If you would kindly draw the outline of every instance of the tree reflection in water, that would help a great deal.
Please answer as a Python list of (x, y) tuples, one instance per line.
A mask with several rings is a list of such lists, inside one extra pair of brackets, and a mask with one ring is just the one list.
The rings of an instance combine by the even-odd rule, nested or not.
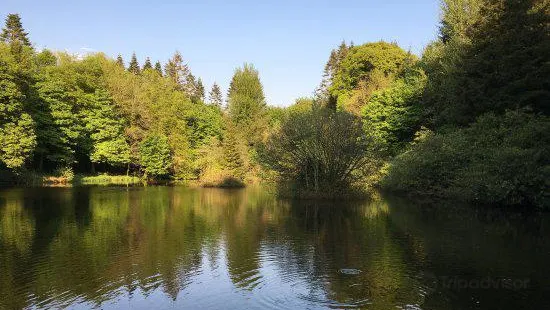
[[(474, 301), (488, 304), (496, 298), (504, 301), (496, 304), (504, 308), (518, 303), (518, 296), (527, 296), (533, 301), (543, 302), (543, 290), (536, 288), (528, 292), (453, 290), (433, 286), (434, 275), (487, 275), (488, 271), (497, 270), (499, 275), (529, 276), (533, 285), (548, 286), (548, 280), (536, 275), (539, 270), (549, 271), (542, 261), (547, 257), (528, 255), (538, 247), (550, 248), (548, 241), (541, 238), (547, 216), (528, 221), (530, 229), (524, 230), (526, 219), (518, 219), (466, 209), (420, 208), (396, 199), (351, 203), (279, 200), (261, 189), (229, 190), (174, 187), (130, 188), (50, 188), (0, 191), (0, 308), (87, 306), (108, 307), (186, 306), (263, 308), (279, 306), (284, 308), (361, 307), (376, 309), (423, 307), (434, 309), (470, 307)], [(522, 250), (507, 247), (504, 241), (522, 245)], [(340, 272), (347, 268), (358, 272)]]

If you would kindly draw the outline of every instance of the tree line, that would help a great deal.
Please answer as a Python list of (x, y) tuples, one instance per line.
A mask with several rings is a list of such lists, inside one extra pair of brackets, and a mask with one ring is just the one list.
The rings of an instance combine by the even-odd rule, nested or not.
[[(5, 172), (21, 173), (27, 171), (35, 171), (53, 174), (66, 172), (95, 173), (100, 171), (112, 173), (129, 172), (142, 174), (150, 178), (172, 177), (178, 179), (196, 178), (201, 171), (199, 154), (203, 148), (223, 140), (226, 114), (222, 111), (223, 97), (220, 87), (214, 82), (207, 100), (202, 80), (194, 76), (180, 53), (176, 52), (163, 67), (159, 61), (153, 66), (148, 57), (141, 67), (134, 52), (127, 68), (120, 54), (115, 61), (100, 53), (89, 55), (83, 58), (65, 53), (34, 49), (17, 14), (9, 14), (2, 32), (0, 47), (0, 82), (2, 86), (0, 96), (0, 169)], [(240, 95), (240, 90), (231, 89), (229, 98)], [(254, 68), (248, 68), (245, 72), (258, 76)]]
[(549, 183), (550, 177), (550, 54), (549, 21), (550, 3), (542, 0), (444, 0), (438, 39), (426, 46), (420, 57), (407, 52), (394, 43), (378, 42), (355, 45), (344, 42), (330, 53), (321, 82), (307, 109), (302, 101), (288, 109), (291, 113), (270, 138), (265, 151), (269, 166), (291, 182), (290, 191), (320, 196), (371, 188), (404, 193), (414, 196), (443, 197), (476, 203), (506, 205), (525, 205), (546, 208), (550, 205)]
[(381, 41), (358, 45), (343, 43), (330, 53), (321, 82), (312, 97), (301, 98), (287, 108), (267, 106), (258, 72), (250, 63), (236, 69), (228, 90), (225, 106), (219, 86), (213, 85), (207, 100), (201, 79), (194, 76), (178, 51), (164, 66), (158, 61), (154, 66), (148, 57), (142, 67), (133, 54), (127, 69), (121, 56), (113, 60), (100, 53), (78, 59), (67, 54), (34, 50), (17, 15), (9, 15), (1, 37), (0, 55), (2, 88), (0, 118), (0, 160), (5, 169), (14, 172), (25, 170), (55, 172), (61, 169), (86, 173), (127, 171), (151, 178), (196, 179), (206, 186), (232, 186), (258, 182), (273, 181), (280, 185), (279, 191), (301, 196), (348, 196), (375, 189), (402, 192), (417, 196), (444, 197), (482, 203), (549, 206), (550, 153), (549, 88), (550, 75), (549, 4), (543, 0), (443, 0), (439, 38), (428, 45), (420, 56), (405, 51), (395, 43)]

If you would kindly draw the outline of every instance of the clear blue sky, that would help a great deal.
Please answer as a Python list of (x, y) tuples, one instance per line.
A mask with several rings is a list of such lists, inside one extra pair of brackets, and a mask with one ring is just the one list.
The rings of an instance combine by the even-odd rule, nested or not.
[(436, 37), (439, 12), (439, 0), (379, 0), (309, 1), (291, 0), (257, 1), (243, 0), (239, 1), (207, 0), (179, 1), (106, 1), (102, 0), (86, 1), (55, 1), (1, 0), (0, 13), (3, 19), (9, 13), (20, 13), (24, 25), (36, 47), (80, 53), (87, 51), (101, 51), (112, 57), (120, 53), (127, 62), (134, 50), (142, 64), (146, 56), (164, 63), (176, 49), (180, 51), (195, 75), (201, 77), (208, 88), (216, 80), (225, 93), (234, 69), (246, 62), (253, 63), (259, 71), (268, 103), (274, 105), (289, 105), (298, 97), (311, 95), (321, 78), (323, 67), (331, 50), (343, 40), (357, 44), (380, 40), (393, 41), (419, 55), (424, 46)]

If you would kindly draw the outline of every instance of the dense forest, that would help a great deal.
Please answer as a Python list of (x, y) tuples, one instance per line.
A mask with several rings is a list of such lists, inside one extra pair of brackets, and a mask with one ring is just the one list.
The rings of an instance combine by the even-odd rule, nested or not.
[(456, 199), (476, 203), (550, 208), (550, 3), (546, 0), (443, 0), (438, 39), (426, 46), (421, 57), (405, 51), (395, 43), (381, 41), (356, 45), (343, 42), (330, 53), (320, 84), (311, 97), (301, 98), (286, 108), (267, 106), (258, 71), (250, 63), (236, 69), (225, 99), (219, 86), (214, 84), (208, 94), (200, 78), (195, 77), (181, 54), (177, 52), (164, 64), (146, 59), (141, 66), (134, 53), (128, 64), (119, 56), (114, 60), (101, 53), (80, 57), (61, 52), (34, 49), (17, 13), (9, 14), (0, 37), (0, 171), (4, 182), (25, 182), (37, 176), (51, 176), (69, 181), (81, 175), (132, 175), (144, 180), (194, 181), (204, 186), (235, 186), (263, 182), (278, 184), (280, 193), (298, 196), (329, 197), (361, 195), (379, 189), (421, 196)]

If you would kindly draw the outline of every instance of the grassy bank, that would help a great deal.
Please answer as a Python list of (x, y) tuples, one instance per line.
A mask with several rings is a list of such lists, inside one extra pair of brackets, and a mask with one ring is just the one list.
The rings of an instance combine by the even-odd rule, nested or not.
[(103, 174), (95, 175), (75, 174), (68, 170), (61, 170), (54, 173), (44, 173), (33, 171), (21, 171), (17, 173), (7, 170), (0, 170), (0, 187), (10, 187), (14, 186), (33, 187), (39, 187), (44, 186), (49, 187), (84, 186), (93, 185), (102, 186), (119, 185), (123, 186), (130, 185), (142, 185), (146, 184), (153, 185), (163, 185), (174, 184), (195, 187), (243, 188), (247, 184), (256, 184), (260, 182), (255, 180), (248, 182), (226, 175), (211, 175), (202, 179), (186, 180), (158, 179), (146, 179), (141, 176)]
[(141, 184), (145, 181), (139, 177), (135, 176), (119, 175), (110, 175), (102, 174), (104, 175), (90, 176), (85, 176), (79, 175), (75, 176), (72, 182), (73, 185), (105, 185), (103, 186), (110, 185), (130, 185)]
[(138, 176), (116, 175), (101, 174), (99, 175), (84, 175), (78, 174), (74, 175), (70, 174), (58, 174), (52, 175), (29, 171), (28, 171), (17, 174), (13, 174), (3, 178), (2, 186), (27, 186), (31, 187), (44, 186), (62, 186), (75, 186), (98, 185), (102, 186), (115, 185), (134, 185), (143, 184), (144, 180)]

